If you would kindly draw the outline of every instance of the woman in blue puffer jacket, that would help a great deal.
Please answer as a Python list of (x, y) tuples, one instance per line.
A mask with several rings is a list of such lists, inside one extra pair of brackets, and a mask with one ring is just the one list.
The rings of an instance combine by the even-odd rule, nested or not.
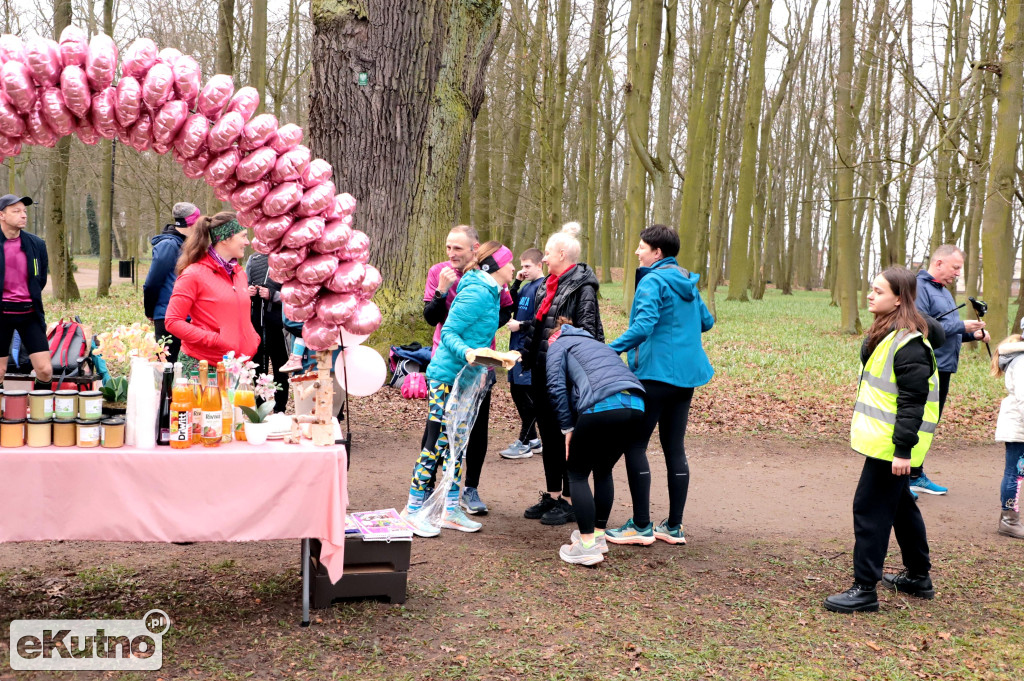
[[(689, 470), (684, 447), (684, 440), (690, 405), (695, 388), (710, 382), (714, 372), (702, 345), (702, 334), (712, 328), (714, 320), (697, 290), (698, 276), (680, 267), (675, 260), (681, 246), (675, 230), (663, 225), (654, 225), (642, 231), (636, 252), (641, 266), (638, 270), (636, 290), (627, 331), (608, 346), (617, 353), (627, 352), (627, 364), (641, 381), (646, 391), (646, 410), (643, 426), (626, 457), (627, 471), (633, 503), (633, 517), (622, 527), (608, 531), (606, 540), (613, 543), (651, 545), (657, 538), (672, 544), (685, 544), (682, 520), (689, 484)], [(660, 438), (667, 465), (670, 506), (668, 518), (655, 527), (651, 522), (649, 508), (651, 476), (646, 450), (655, 426), (659, 427)]]
[[(642, 426), (644, 412), (643, 385), (626, 367), (615, 352), (584, 330), (570, 325), (566, 317), (558, 319), (562, 325), (549, 337), (546, 361), (547, 390), (566, 443), (566, 466), (578, 530), (571, 535), (570, 544), (561, 546), (559, 554), (564, 561), (575, 564), (592, 565), (601, 561), (608, 548), (604, 536), (614, 497), (612, 470)], [(592, 495), (588, 480), (593, 472), (594, 490)]]
[(461, 461), (451, 462), (448, 437), (444, 430), (444, 417), (448, 398), (457, 375), (467, 364), (474, 361), (476, 349), (489, 347), (498, 327), (501, 290), (514, 279), (515, 271), (512, 252), (497, 241), (489, 241), (479, 247), (459, 283), (457, 292), (441, 332), (440, 342), (426, 373), (428, 388), (428, 421), (421, 451), (414, 468), (407, 505), (402, 514), (412, 525), (417, 536), (425, 537), (438, 536), (440, 529), (431, 525), (417, 515), (427, 497), (426, 488), (434, 478), (439, 462), (456, 465), (454, 482), (448, 493), (445, 516), (442, 527), (467, 532), (476, 532), (482, 525), (466, 517), (459, 504), (459, 487), (461, 480)]

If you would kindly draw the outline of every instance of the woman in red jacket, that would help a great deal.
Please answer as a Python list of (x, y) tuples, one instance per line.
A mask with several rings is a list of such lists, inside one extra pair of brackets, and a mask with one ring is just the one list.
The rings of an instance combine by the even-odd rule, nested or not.
[(239, 263), (249, 242), (246, 230), (237, 222), (235, 211), (222, 211), (211, 217), (205, 216), (199, 220), (183, 246), (177, 265), (178, 276), (166, 311), (165, 322), (167, 331), (183, 341), (178, 360), (182, 362), (184, 372), (191, 372), (202, 359), (214, 364), (232, 350), (238, 355), (254, 356), (259, 346), (259, 337), (251, 322), (247, 276)]

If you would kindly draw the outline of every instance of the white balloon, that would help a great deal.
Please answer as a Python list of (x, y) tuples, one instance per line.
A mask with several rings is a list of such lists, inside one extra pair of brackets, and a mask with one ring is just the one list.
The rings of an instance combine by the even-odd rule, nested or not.
[(387, 372), (386, 363), (383, 357), (375, 350), (369, 347), (359, 345), (347, 348), (339, 354), (335, 366), (335, 375), (339, 385), (351, 395), (359, 397), (369, 396), (378, 391), (385, 384)]

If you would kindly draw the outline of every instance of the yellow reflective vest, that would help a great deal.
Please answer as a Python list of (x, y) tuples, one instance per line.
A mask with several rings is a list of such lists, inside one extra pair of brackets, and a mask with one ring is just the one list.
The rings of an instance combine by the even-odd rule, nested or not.
[[(863, 367), (850, 433), (851, 447), (856, 451), (867, 456), (887, 461), (893, 461), (895, 446), (892, 439), (895, 431), (898, 389), (893, 368), (896, 353), (909, 342), (923, 334), (902, 329), (893, 331), (880, 342)], [(932, 372), (929, 378), (929, 391), (922, 422), (918, 431), (918, 443), (911, 449), (911, 466), (921, 466), (932, 441), (939, 415), (938, 377), (936, 364), (932, 356)], [(931, 352), (931, 346), (927, 339), (922, 340)]]

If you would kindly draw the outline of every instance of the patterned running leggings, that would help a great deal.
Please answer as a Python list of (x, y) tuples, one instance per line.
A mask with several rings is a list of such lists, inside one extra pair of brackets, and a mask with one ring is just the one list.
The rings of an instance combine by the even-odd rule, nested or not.
[[(427, 426), (421, 447), (421, 451), (415, 465), (410, 486), (410, 497), (418, 497), (421, 504), (427, 488), (434, 479), (437, 473), (439, 461), (443, 461), (444, 470), (453, 463), (449, 441), (444, 422), (445, 410), (452, 386), (438, 381), (428, 379), (428, 413)], [(453, 462), (456, 467), (452, 490), (456, 495), (462, 475), (462, 460)]]

